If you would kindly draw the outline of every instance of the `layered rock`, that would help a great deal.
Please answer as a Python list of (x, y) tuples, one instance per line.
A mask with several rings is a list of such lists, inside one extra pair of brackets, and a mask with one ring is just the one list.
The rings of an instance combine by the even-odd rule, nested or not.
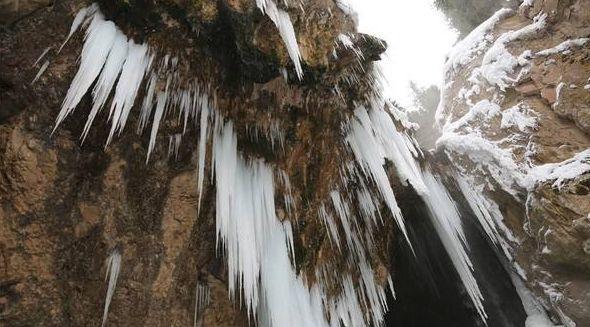
[[(589, 45), (590, 3), (586, 1), (525, 1), (517, 11), (502, 10), (478, 27), (454, 48), (446, 64), (446, 83), (437, 115), (443, 134), (437, 143), (437, 149), (448, 156), (459, 172), (459, 181), (472, 207), (481, 213), (480, 219), (484, 230), (511, 264), (511, 268), (551, 313), (553, 320), (568, 325), (589, 326), (590, 292), (588, 274), (590, 270), (587, 245), (590, 234), (590, 137), (587, 120), (590, 113), (590, 76)], [(543, 320), (532, 305), (528, 311), (530, 322)]]

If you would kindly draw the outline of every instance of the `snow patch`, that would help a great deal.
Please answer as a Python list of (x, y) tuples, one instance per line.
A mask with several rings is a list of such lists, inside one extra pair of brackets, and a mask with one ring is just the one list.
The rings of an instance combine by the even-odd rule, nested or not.
[(515, 57), (508, 51), (506, 47), (509, 43), (536, 35), (537, 33), (545, 28), (547, 15), (541, 14), (535, 18), (533, 23), (518, 30), (506, 32), (499, 37), (486, 52), (483, 57), (481, 66), (473, 70), (471, 77), (468, 79), (473, 83), (478, 83), (480, 78), (486, 81), (491, 85), (496, 86), (503, 91), (515, 80), (509, 76), (513, 74), (516, 67), (523, 64), (523, 56), (519, 59)]
[(590, 39), (588, 38), (580, 38), (572, 40), (567, 40), (552, 48), (547, 49), (537, 52), (535, 56), (540, 56), (544, 57), (565, 52), (573, 48), (580, 47), (584, 46)]
[(445, 74), (448, 76), (461, 67), (469, 63), (478, 52), (483, 51), (483, 48), (487, 45), (491, 38), (489, 34), (498, 22), (514, 14), (514, 12), (510, 9), (502, 8), (476, 28), (462, 40), (458, 42), (451, 50), (447, 56), (448, 58), (445, 64)]
[(559, 163), (550, 163), (532, 168), (529, 173), (526, 180), (526, 184), (529, 188), (533, 188), (537, 183), (550, 181), (554, 181), (552, 187), (560, 189), (566, 184), (566, 182), (574, 179), (586, 173), (590, 172), (590, 149), (577, 153), (574, 157)]
[(529, 114), (530, 111), (521, 104), (519, 104), (501, 112), (502, 114), (501, 129), (508, 129), (512, 127), (516, 127), (520, 132), (525, 132), (532, 129), (536, 128), (538, 125), (538, 119), (534, 117)]

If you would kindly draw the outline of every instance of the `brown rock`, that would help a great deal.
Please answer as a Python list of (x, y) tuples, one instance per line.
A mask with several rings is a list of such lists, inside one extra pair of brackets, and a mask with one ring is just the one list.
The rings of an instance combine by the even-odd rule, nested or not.
[(535, 84), (534, 82), (528, 82), (530, 83), (521, 84), (514, 89), (525, 96), (530, 96), (535, 94), (539, 94), (539, 89)]
[(557, 95), (556, 88), (552, 87), (546, 87), (541, 90), (541, 96), (551, 105), (555, 103), (557, 98)]

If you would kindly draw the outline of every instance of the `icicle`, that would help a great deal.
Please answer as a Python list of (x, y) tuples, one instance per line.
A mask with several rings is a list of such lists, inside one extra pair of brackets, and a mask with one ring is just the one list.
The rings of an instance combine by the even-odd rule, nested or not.
[(169, 140), (168, 157), (170, 158), (174, 157), (175, 160), (178, 160), (178, 155), (182, 138), (182, 134), (178, 133), (177, 134), (169, 135)]
[(200, 283), (198, 283), (196, 287), (195, 294), (195, 298), (194, 321), (194, 327), (196, 327), (199, 318), (209, 304), (210, 300), (210, 290), (208, 285)]
[(297, 276), (289, 258), (292, 253), (292, 233), (288, 225), (279, 222), (275, 212), (273, 171), (270, 166), (259, 160), (247, 162), (237, 154), (237, 140), (231, 122), (227, 122), (215, 133), (213, 143), (217, 190), (216, 195), (216, 216), (218, 241), (225, 245), (229, 276), (228, 285), (232, 297), (236, 297), (236, 292), (241, 291), (249, 316), (258, 313), (258, 319), (272, 326), (326, 326), (319, 293), (308, 290), (301, 278)]
[(57, 119), (53, 133), (61, 123), (75, 108), (99, 74), (106, 60), (115, 39), (117, 30), (114, 24), (109, 21), (104, 21), (102, 14), (96, 13), (87, 31), (86, 38), (82, 52), (80, 66), (70, 86)]
[(133, 105), (144, 76), (149, 65), (148, 46), (135, 44), (133, 40), (128, 40), (128, 48), (127, 57), (123, 66), (121, 74), (118, 81), (110, 111), (109, 116), (112, 120), (111, 128), (106, 145), (110, 143), (116, 131), (121, 132), (124, 128), (130, 111)]
[(46, 70), (47, 69), (49, 65), (49, 61), (47, 59), (42, 66), (40, 68), (34, 79), (32, 80), (31, 85), (35, 83)]
[(385, 154), (383, 148), (374, 137), (370, 125), (370, 120), (364, 108), (358, 108), (355, 112), (358, 119), (351, 120), (349, 125), (350, 131), (346, 139), (363, 173), (367, 178), (371, 178), (376, 183), (380, 193), (390, 210), (398, 226), (409, 244), (410, 242), (403, 220), (402, 214), (397, 204), (393, 190), (386, 172), (384, 168), (385, 160)]
[(159, 127), (160, 122), (164, 113), (165, 108), (168, 97), (168, 88), (167, 86), (166, 91), (158, 93), (157, 99), (157, 103), (153, 122), (152, 127), (146, 160), (146, 164), (148, 162), (151, 154), (155, 145), (156, 138)]
[(34, 63), (33, 66), (34, 67), (43, 59), (52, 47), (50, 46), (46, 48), (45, 49)]
[(69, 33), (67, 37), (60, 47), (58, 51), (58, 53), (60, 52), (71, 37), (79, 28), (82, 24), (86, 18), (94, 14), (98, 9), (98, 5), (97, 4), (93, 4), (88, 7), (81, 9), (76, 15), (70, 29)]
[(299, 79), (303, 79), (303, 71), (301, 63), (301, 55), (292, 23), (289, 14), (281, 9), (279, 9), (273, 0), (257, 0), (257, 7), (271, 19), (276, 26), (283, 41), (290, 57), (295, 67), (296, 72)]
[(318, 212), (319, 217), (321, 218), (324, 223), (324, 224), (329, 232), (328, 236), (331, 243), (335, 243), (338, 249), (340, 249), (340, 245), (337, 227), (332, 217), (329, 213), (328, 214), (324, 205), (321, 205)]
[(102, 322), (103, 327), (106, 325), (106, 321), (108, 314), (109, 309), (116, 286), (121, 266), (121, 256), (118, 250), (114, 250), (106, 261), (107, 269), (105, 277), (105, 282), (108, 278), (108, 285), (105, 303)]
[(379, 109), (372, 109), (369, 114), (370, 118), (370, 125), (379, 142), (383, 147), (386, 157), (394, 163), (397, 171), (401, 180), (405, 184), (407, 180), (419, 194), (426, 194), (428, 191), (422, 180), (418, 164), (415, 159), (418, 154), (417, 150), (407, 135), (398, 132), (396, 127), (390, 115), (384, 111)]
[(204, 177), (205, 167), (206, 151), (207, 139), (207, 131), (209, 115), (209, 110), (208, 102), (206, 98), (204, 98), (201, 110), (200, 123), (200, 134), (199, 138), (198, 159), (198, 176), (197, 174), (198, 182), (197, 186), (198, 198), (198, 212), (200, 212), (200, 208), (202, 196), (203, 188)]
[(148, 83), (146, 96), (144, 98), (140, 114), (139, 123), (137, 132), (139, 133), (142, 132), (146, 125), (150, 116), (153, 105), (153, 100), (157, 83), (157, 75), (154, 73), (152, 73)]
[(430, 191), (429, 195), (423, 197), (430, 212), (430, 216), (437, 233), (457, 272), (470, 298), (483, 321), (486, 322), (487, 316), (483, 304), (483, 297), (473, 273), (473, 266), (466, 249), (467, 243), (459, 214), (455, 205), (444, 185), (428, 171), (424, 171), (423, 174), (425, 183)]
[(96, 116), (106, 102), (117, 79), (127, 56), (128, 47), (127, 42), (127, 37), (119, 32), (116, 36), (112, 47), (107, 58), (105, 65), (99, 77), (93, 90), (93, 105), (83, 130), (81, 138), (83, 143)]

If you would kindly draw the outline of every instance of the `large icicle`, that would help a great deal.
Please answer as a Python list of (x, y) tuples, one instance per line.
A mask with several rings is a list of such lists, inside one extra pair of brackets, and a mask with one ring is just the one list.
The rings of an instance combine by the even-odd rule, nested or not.
[(104, 105), (105, 104), (119, 74), (127, 56), (128, 47), (127, 42), (127, 37), (121, 33), (117, 33), (111, 50), (106, 61), (106, 63), (99, 77), (93, 90), (93, 105), (82, 134), (82, 140), (85, 139), (97, 114)]
[(487, 317), (483, 304), (483, 297), (473, 273), (473, 265), (467, 253), (467, 241), (462, 226), (461, 220), (455, 204), (448, 193), (444, 185), (434, 176), (428, 171), (423, 171), (424, 181), (431, 193), (427, 196), (423, 197), (430, 212), (430, 216), (437, 233), (442, 242), (445, 249), (452, 261), (454, 266), (474, 305), (483, 320), (486, 321)]
[(256, 0), (258, 8), (268, 16), (276, 26), (283, 41), (287, 49), (289, 55), (295, 67), (296, 72), (299, 79), (302, 79), (303, 73), (301, 62), (301, 55), (292, 23), (289, 14), (276, 6), (274, 0)]
[(88, 17), (93, 15), (98, 9), (98, 4), (93, 4), (88, 7), (83, 8), (79, 11), (75, 17), (70, 29), (69, 33), (67, 37), (59, 48), (58, 53), (60, 52), (71, 37), (79, 28)]
[(237, 141), (231, 121), (220, 126), (220, 131), (214, 135), (214, 160), (217, 190), (216, 209), (217, 232), (219, 239), (225, 246), (228, 268), (230, 293), (234, 298), (237, 292), (242, 292), (249, 316), (258, 311), (258, 318), (272, 326), (327, 326), (323, 313), (319, 294), (309, 290), (301, 278), (297, 276), (289, 259), (290, 227), (279, 221), (275, 212), (273, 171), (268, 165), (259, 160), (247, 162), (237, 153)]
[(112, 120), (111, 129), (107, 141), (107, 145), (110, 143), (116, 131), (120, 133), (124, 128), (130, 111), (134, 103), (140, 86), (147, 70), (150, 64), (150, 60), (147, 46), (135, 44), (134, 40), (129, 40), (127, 58), (122, 68), (121, 74), (118, 81), (110, 111), (109, 116)]
[(105, 21), (101, 13), (96, 13), (86, 33), (86, 39), (82, 50), (80, 66), (72, 82), (65, 98), (60, 112), (57, 117), (54, 132), (61, 123), (75, 108), (99, 74), (113, 45), (117, 33), (117, 29), (113, 23), (109, 21)]
[(102, 326), (105, 327), (109, 309), (116, 286), (121, 266), (121, 256), (118, 250), (114, 250), (106, 261), (107, 269), (105, 276), (105, 280), (108, 279), (108, 285), (103, 314)]
[(398, 206), (395, 196), (384, 167), (386, 155), (383, 147), (374, 136), (369, 116), (364, 108), (361, 107), (355, 111), (355, 115), (356, 119), (351, 120), (349, 125), (350, 131), (346, 139), (364, 175), (368, 178), (370, 178), (376, 183), (380, 193), (393, 215), (395, 221), (409, 243), (410, 243), (403, 219), (401, 211)]

